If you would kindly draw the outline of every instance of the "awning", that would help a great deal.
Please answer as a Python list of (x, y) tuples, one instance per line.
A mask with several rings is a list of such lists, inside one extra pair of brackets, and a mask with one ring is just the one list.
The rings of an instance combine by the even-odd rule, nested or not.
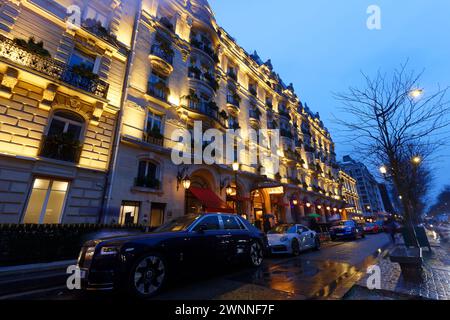
[(212, 190), (193, 187), (192, 186), (189, 190), (202, 204), (206, 212), (213, 212), (230, 213), (234, 213), (233, 209), (228, 208), (227, 204), (215, 194)]

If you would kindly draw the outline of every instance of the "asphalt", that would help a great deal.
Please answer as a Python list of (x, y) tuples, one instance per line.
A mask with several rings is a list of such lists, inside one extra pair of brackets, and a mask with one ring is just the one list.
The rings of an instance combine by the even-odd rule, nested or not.
[[(389, 238), (385, 233), (376, 235), (369, 235), (364, 239), (354, 241), (336, 242), (325, 244), (320, 251), (310, 251), (302, 253), (299, 257), (280, 256), (267, 258), (259, 269), (236, 268), (214, 271), (210, 273), (182, 280), (172, 284), (158, 296), (156, 300), (293, 300), (316, 299), (340, 299), (365, 273), (367, 266), (374, 264), (377, 256), (390, 245)], [(78, 300), (111, 298), (110, 294), (100, 293), (86, 295), (77, 291), (70, 291), (65, 288), (63, 279), (48, 282), (44, 273), (39, 281), (41, 285), (9, 293), (0, 294), (0, 299), (23, 300)], [(51, 275), (51, 271), (47, 271), (47, 276)]]

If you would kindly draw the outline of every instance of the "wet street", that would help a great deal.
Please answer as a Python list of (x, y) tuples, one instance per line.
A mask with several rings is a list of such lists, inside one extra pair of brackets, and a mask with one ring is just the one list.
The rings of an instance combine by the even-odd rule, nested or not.
[[(365, 238), (356, 241), (334, 242), (324, 244), (321, 250), (304, 252), (298, 257), (280, 256), (267, 258), (260, 269), (248, 269), (236, 268), (173, 283), (160, 294), (157, 299), (166, 300), (207, 300), (211, 299), (240, 300), (261, 299), (259, 300), (318, 299), (327, 298), (337, 291), (342, 283), (351, 282), (353, 277), (364, 272), (374, 259), (374, 255), (389, 244), (389, 238), (386, 234), (369, 235)], [(87, 296), (76, 291), (70, 291), (61, 286), (56, 288), (38, 290), (10, 297), (10, 299), (22, 299), (41, 300), (45, 299), (58, 300), (95, 299), (112, 298), (108, 294), (102, 293), (91, 294)]]

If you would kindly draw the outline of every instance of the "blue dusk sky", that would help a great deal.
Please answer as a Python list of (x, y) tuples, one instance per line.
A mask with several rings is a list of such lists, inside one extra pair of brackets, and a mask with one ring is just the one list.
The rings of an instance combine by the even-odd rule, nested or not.
[[(326, 126), (330, 131), (335, 142), (339, 160), (346, 154), (351, 154), (352, 147), (342, 142), (343, 138), (339, 137), (339, 127), (333, 120), (333, 115), (340, 118), (350, 117), (338, 109), (339, 103), (333, 97), (334, 92), (346, 92), (349, 86), (364, 86), (361, 71), (372, 76), (379, 70), (390, 71), (409, 59), (409, 68), (418, 71), (425, 71), (420, 85), (427, 91), (434, 92), (439, 86), (444, 87), (450, 86), (450, 0), (347, 0), (343, 1), (319, 0), (209, 0), (218, 22), (247, 52), (252, 53), (255, 49), (263, 60), (272, 59), (275, 72), (279, 73), (286, 84), (292, 82), (301, 101), (306, 102), (313, 112), (319, 112)], [(439, 160), (434, 163), (435, 186), (430, 196), (433, 199), (445, 184), (450, 184), (450, 146), (439, 153)], [(378, 5), (381, 9), (381, 30), (369, 30), (366, 25), (368, 17), (367, 10), (370, 5)]]

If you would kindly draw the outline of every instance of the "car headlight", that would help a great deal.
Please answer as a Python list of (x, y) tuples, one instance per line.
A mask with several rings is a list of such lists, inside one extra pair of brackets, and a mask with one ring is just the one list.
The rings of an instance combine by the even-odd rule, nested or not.
[(283, 242), (284, 242), (288, 241), (288, 238), (284, 236), (285, 237), (280, 238), (280, 241)]
[(102, 247), (100, 251), (100, 255), (104, 256), (108, 256), (117, 255), (118, 253), (118, 248), (116, 247)]
[(93, 258), (95, 251), (95, 247), (89, 247), (86, 249), (85, 256), (85, 260), (91, 260)]

